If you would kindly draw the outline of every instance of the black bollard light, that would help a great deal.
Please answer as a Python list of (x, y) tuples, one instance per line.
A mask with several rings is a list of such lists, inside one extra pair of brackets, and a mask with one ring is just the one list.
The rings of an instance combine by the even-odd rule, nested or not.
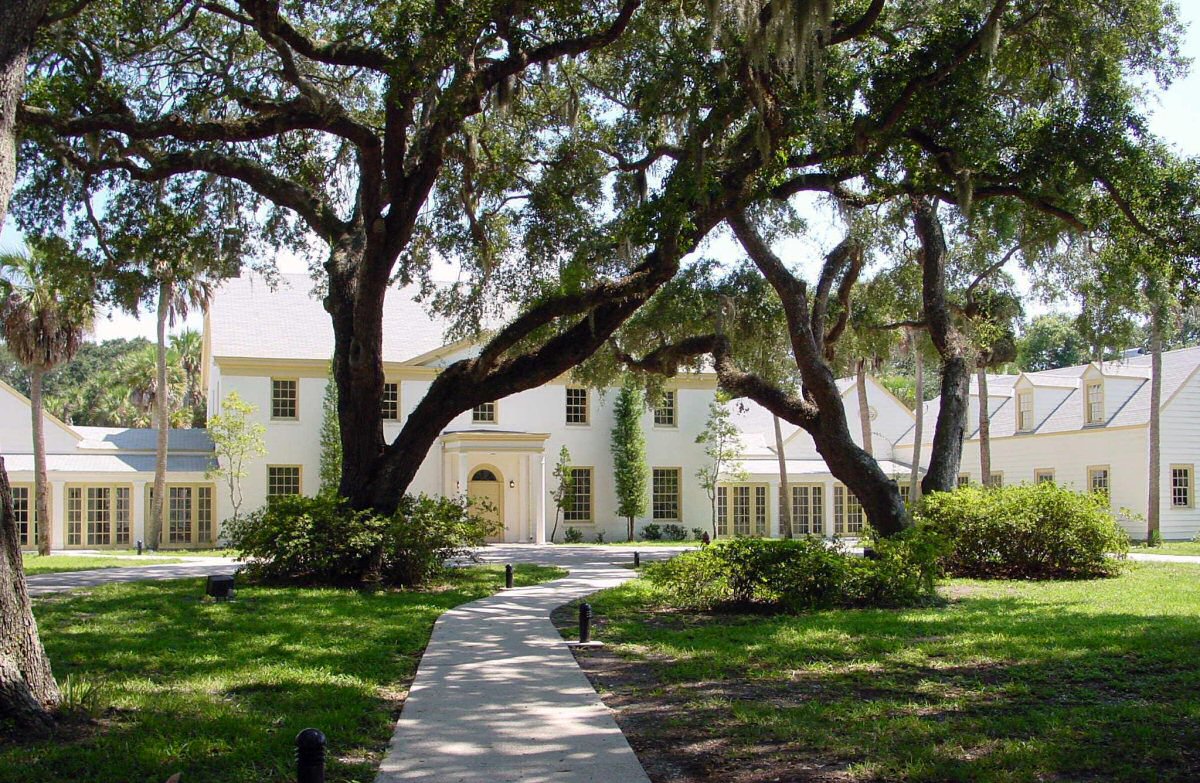
[(505, 585), (506, 589), (512, 589), (514, 586), (514, 570), (512, 564), (507, 564), (505, 567)]
[(634, 553), (634, 564), (635, 568), (640, 566), (640, 553), (636, 551)]
[(592, 611), (590, 604), (585, 602), (580, 604), (579, 611), (579, 644), (586, 644), (590, 642)]
[(143, 542), (139, 539), (136, 543), (137, 555), (142, 555), (143, 551)]
[(325, 754), (326, 736), (320, 731), (313, 728), (308, 728), (301, 731), (296, 738), (296, 755), (297, 783), (325, 783)]

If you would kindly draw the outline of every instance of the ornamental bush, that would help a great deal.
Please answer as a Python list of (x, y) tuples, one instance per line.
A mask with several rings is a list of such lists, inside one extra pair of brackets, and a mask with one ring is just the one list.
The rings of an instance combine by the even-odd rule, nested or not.
[(468, 502), (454, 499), (407, 495), (394, 515), (379, 516), (367, 511), (352, 511), (341, 498), (323, 494), (316, 497), (282, 496), (271, 498), (265, 506), (239, 520), (228, 522), (225, 529), (230, 545), (241, 552), (247, 576), (253, 580), (321, 585), (354, 585), (378, 577), (385, 585), (419, 586), (440, 572), (448, 558), (469, 554), (471, 547), (482, 545), (494, 529), (496, 522), (470, 514)]
[(650, 523), (643, 526), (641, 533), (641, 539), (648, 541), (657, 541), (663, 539), (663, 531), (662, 526), (656, 523)]
[(758, 607), (794, 612), (827, 607), (915, 605), (933, 599), (938, 546), (932, 533), (912, 531), (878, 544), (875, 559), (858, 558), (816, 537), (788, 540), (742, 538), (720, 541), (700, 550), (688, 552), (666, 562), (649, 565), (645, 576), (662, 590), (669, 603), (683, 608)]
[(662, 536), (665, 540), (672, 541), (682, 541), (686, 540), (688, 533), (687, 529), (678, 524), (664, 524), (662, 527)]
[(564, 531), (564, 543), (573, 544), (582, 543), (584, 536), (583, 531), (573, 526), (568, 526)]
[(971, 485), (946, 493), (932, 493), (923, 497), (917, 515), (920, 526), (943, 537), (949, 545), (939, 560), (946, 573), (952, 576), (1013, 579), (1091, 578), (1113, 576), (1120, 570), (1129, 546), (1128, 536), (1109, 509), (1109, 501), (1104, 495), (1079, 493), (1049, 482), (988, 488)]

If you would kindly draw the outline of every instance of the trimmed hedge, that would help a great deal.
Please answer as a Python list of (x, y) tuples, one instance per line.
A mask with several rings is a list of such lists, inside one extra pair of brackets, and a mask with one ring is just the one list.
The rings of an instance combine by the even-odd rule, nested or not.
[(406, 496), (395, 514), (386, 517), (349, 509), (344, 500), (328, 495), (309, 497), (300, 495), (272, 497), (267, 505), (235, 522), (226, 522), (225, 532), (231, 546), (241, 552), (248, 577), (262, 581), (330, 585), (356, 584), (377, 577), (387, 585), (420, 586), (441, 571), (447, 559), (468, 554), (471, 547), (482, 545), (496, 523), (470, 514), (468, 504), (457, 499)]
[(719, 541), (703, 549), (685, 553), (665, 562), (648, 565), (645, 576), (663, 590), (669, 603), (684, 608), (709, 609), (724, 606), (736, 607), (757, 606), (791, 612), (830, 607), (859, 606), (906, 606), (924, 603), (933, 597), (938, 543), (928, 532), (911, 531), (876, 544), (876, 559), (856, 558), (816, 537), (790, 540), (742, 538)]
[(933, 493), (922, 498), (917, 514), (918, 524), (944, 538), (949, 546), (939, 561), (947, 575), (964, 577), (1045, 579), (1060, 578), (1089, 578), (1113, 576), (1122, 568), (1124, 555), (1128, 552), (1129, 538), (1110, 510), (1108, 499), (1101, 495), (1082, 494), (1049, 482), (989, 488), (966, 486), (947, 493)]

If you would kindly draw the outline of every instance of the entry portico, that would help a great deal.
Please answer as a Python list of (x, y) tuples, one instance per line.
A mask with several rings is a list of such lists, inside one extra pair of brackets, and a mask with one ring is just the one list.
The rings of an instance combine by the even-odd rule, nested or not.
[(512, 543), (521, 542), (544, 543), (546, 539), (545, 520), (546, 479), (545, 446), (550, 434), (489, 430), (447, 431), (441, 438), (443, 453), (443, 492), (447, 497), (467, 494), (487, 498), (496, 508), (504, 530), (499, 540)]

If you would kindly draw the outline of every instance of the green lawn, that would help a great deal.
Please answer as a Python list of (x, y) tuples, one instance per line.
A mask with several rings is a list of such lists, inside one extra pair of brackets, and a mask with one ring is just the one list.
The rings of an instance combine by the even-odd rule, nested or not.
[(1176, 541), (1174, 542), (1165, 542), (1159, 546), (1155, 547), (1150, 547), (1139, 545), (1131, 547), (1131, 552), (1156, 554), (1171, 555), (1187, 555), (1200, 556), (1200, 541)]
[(22, 559), (26, 575), (87, 570), (107, 568), (170, 564), (181, 562), (178, 558), (158, 558), (144, 557), (137, 560), (100, 556), (54, 555), (43, 557), (36, 555), (25, 554)]
[(657, 593), (641, 579), (589, 599), (608, 648), (592, 663), (582, 657), (639, 752), (653, 764), (668, 758), (676, 769), (701, 770), (694, 780), (1006, 781), (1196, 781), (1200, 773), (1200, 565), (1135, 563), (1119, 579), (1042, 583), (954, 581), (946, 587), (949, 605), (911, 610), (826, 611), (804, 616), (712, 615), (655, 609)]
[[(202, 579), (110, 585), (82, 594), (62, 594), (35, 601), (35, 613), (57, 678), (99, 684), (104, 707), (92, 724), (66, 728), (51, 741), (16, 744), (0, 742), (0, 782), (61, 781), (108, 783), (160, 783), (179, 771), (185, 783), (281, 783), (294, 780), (294, 736), (310, 725), (324, 731), (329, 739), (329, 781), (372, 781), (397, 713), (437, 617), (450, 607), (490, 594), (504, 584), (500, 565), (456, 569), (447, 583), (427, 592), (362, 593), (350, 590), (240, 587), (236, 602), (202, 602)], [(526, 585), (565, 575), (562, 569), (517, 565), (516, 583)]]
[(598, 543), (590, 540), (572, 544), (566, 544), (562, 541), (554, 542), (559, 545), (574, 546), (592, 546), (645, 548), (662, 547), (700, 547), (700, 542), (690, 539), (683, 541), (668, 541), (664, 540), (644, 541), (640, 540), (632, 542), (621, 540)]

